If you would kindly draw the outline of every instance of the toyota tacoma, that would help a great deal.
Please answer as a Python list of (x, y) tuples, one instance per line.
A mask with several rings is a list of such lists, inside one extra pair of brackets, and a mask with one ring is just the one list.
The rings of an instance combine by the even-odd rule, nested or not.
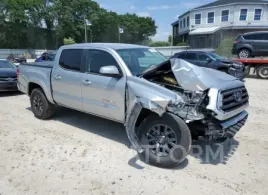
[(66, 107), (122, 123), (125, 127), (128, 138), (139, 154), (147, 158), (149, 163), (161, 167), (174, 167), (183, 161), (189, 152), (193, 140), (222, 141), (235, 135), (246, 122), (248, 115), (246, 109), (249, 104), (249, 97), (243, 82), (233, 76), (211, 69), (199, 67), (180, 59), (172, 59), (168, 60), (154, 49), (144, 46), (125, 44), (94, 43), (90, 44), (78, 44), (63, 46), (57, 51), (54, 62), (25, 63), (19, 66), (18, 85), (19, 90), (30, 96), (31, 107), (35, 117), (39, 119), (47, 119), (53, 116), (58, 106)]

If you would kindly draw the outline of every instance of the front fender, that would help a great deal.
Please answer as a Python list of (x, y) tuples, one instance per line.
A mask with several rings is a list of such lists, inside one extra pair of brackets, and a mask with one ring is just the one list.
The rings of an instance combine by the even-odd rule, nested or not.
[(173, 104), (184, 103), (183, 99), (175, 93), (165, 88), (141, 78), (135, 77), (127, 77), (126, 96), (126, 118), (125, 122), (126, 132), (130, 141), (136, 150), (141, 153), (143, 150), (137, 138), (135, 133), (136, 123), (142, 109), (145, 108), (161, 116), (166, 112), (169, 104)]

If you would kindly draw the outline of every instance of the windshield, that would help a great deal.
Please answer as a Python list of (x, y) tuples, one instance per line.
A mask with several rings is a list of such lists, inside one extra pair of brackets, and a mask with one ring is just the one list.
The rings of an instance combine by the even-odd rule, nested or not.
[(16, 66), (10, 62), (5, 60), (0, 60), (0, 68), (15, 68)]
[(221, 60), (226, 59), (226, 57), (220, 56), (214, 53), (208, 53), (209, 56), (217, 60)]
[(123, 49), (117, 50), (118, 53), (124, 61), (130, 70), (132, 74), (136, 76), (152, 66), (157, 65), (167, 60), (168, 59), (154, 49), (148, 48), (141, 48), (135, 49), (137, 48), (133, 49)]

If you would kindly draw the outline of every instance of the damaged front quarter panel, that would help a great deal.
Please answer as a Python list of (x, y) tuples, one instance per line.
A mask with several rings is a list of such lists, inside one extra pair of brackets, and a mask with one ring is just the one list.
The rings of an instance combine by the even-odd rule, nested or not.
[[(186, 121), (184, 122), (189, 122), (195, 120), (200, 120), (204, 118), (203, 114), (197, 111), (199, 105), (198, 103), (190, 104), (186, 102), (184, 98), (176, 93), (170, 90), (141, 78), (130, 77), (127, 79), (126, 96), (126, 109), (127, 107), (125, 127), (127, 135), (130, 141), (136, 150), (141, 153), (144, 150), (141, 145), (137, 137), (136, 132), (136, 123), (139, 116), (143, 108), (148, 110), (161, 116), (166, 112), (172, 113), (180, 117)], [(187, 96), (184, 94), (185, 98)]]
[(143, 152), (143, 149), (136, 135), (136, 123), (142, 109), (144, 108), (149, 110), (161, 116), (167, 111), (168, 105), (174, 105), (179, 103), (183, 104), (184, 100), (179, 96), (175, 93), (167, 89), (150, 82), (144, 79), (136, 77), (130, 77), (127, 79), (126, 96), (126, 119), (125, 124), (127, 136), (134, 147), (139, 153)]

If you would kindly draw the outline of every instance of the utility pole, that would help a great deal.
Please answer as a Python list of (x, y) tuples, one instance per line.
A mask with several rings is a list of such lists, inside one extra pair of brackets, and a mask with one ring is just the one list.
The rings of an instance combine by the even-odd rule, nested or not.
[(92, 44), (92, 31), (91, 26), (89, 27), (90, 31), (90, 40)]
[(85, 43), (87, 43), (87, 26), (85, 18), (84, 18), (85, 32)]

